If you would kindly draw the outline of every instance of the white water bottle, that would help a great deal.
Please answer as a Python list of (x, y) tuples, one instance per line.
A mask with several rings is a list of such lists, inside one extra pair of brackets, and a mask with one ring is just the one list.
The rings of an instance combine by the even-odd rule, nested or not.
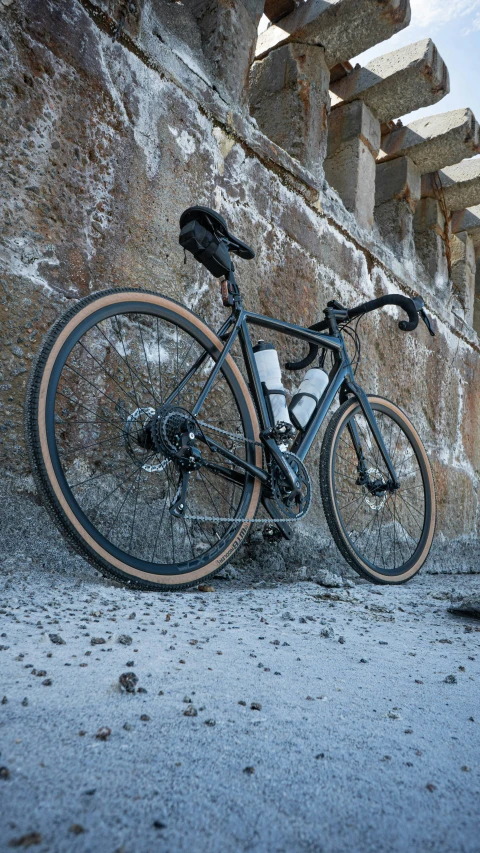
[(328, 384), (329, 380), (327, 372), (321, 368), (313, 368), (308, 370), (297, 392), (292, 399), (289, 409), (292, 422), (299, 429), (304, 429), (311, 417)]
[(254, 356), (260, 379), (265, 388), (272, 412), (274, 424), (284, 423), (291, 425), (290, 417), (286, 399), (286, 393), (283, 386), (281, 372), (278, 355), (273, 345), (262, 340), (259, 340), (258, 344), (253, 348)]

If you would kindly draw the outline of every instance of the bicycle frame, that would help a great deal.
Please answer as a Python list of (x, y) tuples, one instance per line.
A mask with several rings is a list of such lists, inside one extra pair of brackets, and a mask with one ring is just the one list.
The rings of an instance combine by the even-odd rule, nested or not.
[[(330, 373), (329, 382), (305, 429), (299, 431), (291, 449), (303, 462), (338, 392), (342, 404), (351, 394), (356, 398), (371, 429), (392, 481), (393, 488), (398, 488), (398, 479), (366, 394), (355, 381), (351, 364), (342, 335), (338, 328), (337, 317), (341, 314), (332, 307), (325, 311), (330, 328), (329, 334), (324, 334), (307, 327), (303, 327), (245, 310), (242, 305), (238, 289), (233, 279), (232, 314), (218, 331), (217, 336), (226, 343), (209, 376), (192, 411), (193, 416), (197, 416), (224, 362), (238, 337), (240, 343), (252, 396), (257, 407), (261, 429), (260, 435), (262, 442), (289, 479), (293, 482), (294, 475), (272, 435), (274, 425), (271, 421), (255, 359), (248, 325), (260, 326), (324, 348), (334, 353), (334, 364)], [(268, 474), (262, 469), (240, 458), (217, 442), (204, 438), (212, 450), (218, 452), (238, 467), (260, 479), (265, 484), (268, 480)], [(208, 356), (205, 352), (190, 369), (166, 401), (169, 405)], [(355, 422), (351, 421), (348, 427), (360, 466), (364, 460), (360, 437)]]

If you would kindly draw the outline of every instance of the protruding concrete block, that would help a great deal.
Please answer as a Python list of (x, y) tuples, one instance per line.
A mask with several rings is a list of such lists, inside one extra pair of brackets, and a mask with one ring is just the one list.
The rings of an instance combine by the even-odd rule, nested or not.
[(413, 215), (418, 201), (421, 195), (421, 176), (419, 171), (406, 156), (395, 160), (377, 165), (376, 170), (375, 205), (375, 221), (384, 242), (389, 245), (397, 256), (405, 258), (412, 258), (415, 250), (414, 244)]
[(448, 292), (449, 276), (446, 255), (446, 242), (445, 237), (446, 223), (439, 204), (434, 198), (422, 198), (417, 205), (413, 221), (415, 236), (415, 246), (417, 255), (425, 271), (434, 284), (440, 295), (446, 296)]
[(457, 234), (461, 232), (466, 232), (471, 237), (476, 248), (480, 248), (480, 204), (464, 210), (456, 211), (453, 215), (451, 222), (451, 230), (453, 234)]
[(421, 195), (421, 173), (408, 157), (402, 157), (395, 160), (377, 165), (376, 170), (375, 205), (378, 206), (390, 200), (405, 200), (413, 211)]
[(203, 53), (211, 68), (214, 78), (226, 92), (234, 105), (245, 106), (247, 102), (248, 90), (248, 78), (250, 67), (253, 62), (259, 22), (264, 9), (264, 0), (194, 0), (182, 0), (182, 4), (194, 15), (200, 31)]
[(435, 171), (480, 153), (480, 133), (478, 123), (470, 109), (460, 109), (419, 119), (406, 126), (401, 126), (382, 137), (381, 148), (377, 160), (381, 162), (400, 156), (408, 156), (420, 170), (422, 174)]
[(475, 288), (474, 299), (473, 322), (473, 327), (480, 337), (480, 259), (478, 259), (476, 265)]
[(375, 159), (380, 142), (380, 124), (363, 102), (356, 101), (338, 108), (329, 118), (327, 157), (324, 163), (325, 176), (328, 182), (339, 194), (346, 208), (354, 213), (360, 225), (368, 229), (372, 227), (375, 195)]
[(266, 0), (264, 8), (264, 13), (269, 20), (273, 23), (275, 23), (296, 9), (297, 3), (293, 0)]
[(464, 320), (468, 325), (473, 326), (475, 290), (476, 263), (475, 256), (475, 249), (472, 237), (464, 231), (452, 236), (451, 243), (452, 276), (453, 290), (464, 312)]
[(317, 176), (324, 175), (322, 166), (327, 147), (327, 115), (329, 103), (329, 71), (325, 63), (323, 47), (291, 43), (275, 50), (262, 60), (254, 62), (250, 76), (250, 109), (263, 133), (270, 139), (283, 148)]
[(464, 161), (448, 167), (437, 173), (422, 175), (422, 196), (432, 198), (438, 197), (439, 185), (448, 210), (454, 211), (463, 209), (480, 203), (480, 159), (475, 159)]
[(346, 60), (383, 41), (408, 25), (410, 21), (410, 7), (409, 0), (308, 0), (300, 3), (296, 9), (277, 24), (271, 26), (259, 36), (255, 56), (260, 59), (273, 49), (291, 41), (325, 46), (325, 60), (329, 67)]
[(331, 85), (331, 103), (332, 109), (342, 103), (360, 99), (370, 108), (381, 123), (386, 122), (419, 108), (428, 106), (441, 100), (449, 91), (449, 77), (447, 68), (431, 39), (425, 39), (374, 59), (364, 67), (357, 66), (346, 77)]

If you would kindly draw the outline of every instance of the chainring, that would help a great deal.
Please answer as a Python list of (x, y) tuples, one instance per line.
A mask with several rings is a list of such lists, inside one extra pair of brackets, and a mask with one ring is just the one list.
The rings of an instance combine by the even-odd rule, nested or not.
[(304, 463), (294, 453), (286, 451), (283, 455), (285, 459), (294, 472), (300, 484), (300, 494), (295, 494), (290, 484), (278, 465), (274, 462), (271, 469), (271, 486), (273, 497), (277, 507), (283, 514), (285, 520), (296, 521), (307, 514), (310, 507), (312, 494), (310, 477)]

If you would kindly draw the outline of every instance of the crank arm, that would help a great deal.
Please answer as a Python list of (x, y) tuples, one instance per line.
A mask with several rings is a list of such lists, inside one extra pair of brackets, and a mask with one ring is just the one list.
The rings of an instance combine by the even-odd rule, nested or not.
[[(293, 538), (294, 531), (291, 525), (286, 521), (275, 521), (276, 526), (280, 531), (285, 539), (290, 540)], [(271, 517), (271, 518), (275, 518), (278, 512), (276, 505), (271, 499), (263, 495), (261, 499), (262, 504)]]

